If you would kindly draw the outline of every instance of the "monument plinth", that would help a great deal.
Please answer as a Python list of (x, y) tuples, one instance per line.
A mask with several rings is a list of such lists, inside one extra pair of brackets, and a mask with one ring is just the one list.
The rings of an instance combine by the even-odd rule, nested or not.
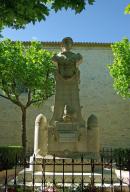
[[(30, 160), (31, 165), (29, 169), (27, 169), (27, 180), (29, 181), (35, 169), (35, 174), (37, 175), (36, 179), (40, 179), (41, 182), (42, 164), (43, 160), (46, 160), (50, 162), (53, 161), (53, 155), (55, 155), (55, 161), (63, 160), (65, 158), (67, 162), (72, 161), (71, 157), (72, 158), (76, 158), (80, 164), (81, 160), (81, 155), (84, 155), (84, 161), (87, 158), (95, 158), (99, 152), (99, 131), (96, 116), (92, 115), (88, 118), (87, 126), (82, 116), (79, 95), (79, 91), (80, 75), (79, 66), (82, 62), (82, 57), (79, 53), (75, 53), (71, 52), (71, 50), (73, 43), (72, 39), (69, 37), (63, 39), (62, 44), (62, 49), (60, 53), (54, 55), (53, 61), (57, 68), (56, 69), (55, 79), (56, 81), (56, 89), (54, 109), (53, 115), (50, 121), (47, 121), (46, 117), (41, 114), (37, 116), (35, 123), (34, 148), (34, 153)], [(63, 170), (63, 163), (56, 168), (58, 173)], [(75, 171), (81, 172), (81, 167), (79, 170), (79, 166), (75, 166)], [(19, 174), (19, 181), (23, 177), (24, 171)], [(86, 170), (83, 171), (90, 171), (92, 166), (87, 166)], [(46, 172), (50, 172), (51, 165), (46, 168)], [(71, 171), (70, 168), (66, 168), (66, 172)]]

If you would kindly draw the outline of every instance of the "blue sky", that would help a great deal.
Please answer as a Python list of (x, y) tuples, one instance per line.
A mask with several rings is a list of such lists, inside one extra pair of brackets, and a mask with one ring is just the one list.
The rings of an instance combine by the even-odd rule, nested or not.
[(34, 25), (30, 24), (26, 26), (25, 30), (14, 30), (6, 28), (2, 33), (5, 38), (10, 38), (13, 40), (29, 41), (33, 39), (33, 40), (44, 41), (61, 41), (64, 37), (68, 36), (72, 37), (74, 41), (83, 42), (111, 42), (120, 41), (123, 37), (128, 37), (130, 41), (130, 15), (124, 15), (124, 9), (129, 2), (130, 4), (130, 0), (96, 0), (96, 2), (91, 6), (88, 5), (85, 10), (81, 13), (77, 15), (75, 15), (74, 11), (70, 10), (67, 11), (63, 10), (57, 13), (51, 12), (50, 16), (47, 17), (45, 21), (38, 23)]

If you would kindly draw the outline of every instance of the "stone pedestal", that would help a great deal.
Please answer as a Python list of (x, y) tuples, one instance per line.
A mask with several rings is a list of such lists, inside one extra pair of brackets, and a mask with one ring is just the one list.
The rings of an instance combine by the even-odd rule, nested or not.
[(87, 139), (87, 133), (85, 127), (83, 128), (81, 128), (79, 123), (75, 122), (71, 123), (71, 122), (66, 123), (62, 122), (56, 122), (55, 125), (55, 127), (50, 127), (48, 130), (48, 149), (49, 153), (54, 154), (61, 157), (61, 155), (65, 157), (69, 156), (70, 157), (74, 155), (72, 154), (78, 153), (82, 154), (82, 152), (86, 152), (87, 150), (87, 142), (86, 137)]
[(65, 157), (73, 157), (76, 155), (80, 156), (79, 157), (83, 154), (85, 154), (89, 153), (89, 157), (90, 157), (90, 153), (99, 153), (99, 130), (98, 126), (94, 126), (90, 128), (92, 129), (87, 129), (87, 127), (80, 127), (80, 124), (76, 123), (77, 122), (71, 123), (56, 122), (56, 123), (55, 127), (49, 127), (48, 130), (48, 150), (49, 154), (55, 154), (56, 156)]

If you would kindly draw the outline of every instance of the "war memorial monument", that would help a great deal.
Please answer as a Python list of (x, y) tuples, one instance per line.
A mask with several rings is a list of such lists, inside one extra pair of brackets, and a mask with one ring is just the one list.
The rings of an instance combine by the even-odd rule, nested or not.
[[(81, 158), (82, 154), (85, 157), (84, 160), (88, 158), (99, 158), (99, 130), (97, 120), (93, 115), (89, 118), (87, 122), (87, 127), (84, 119), (83, 119), (81, 110), (79, 92), (80, 75), (79, 66), (82, 62), (82, 58), (81, 54), (70, 52), (73, 45), (73, 40), (69, 37), (67, 37), (62, 40), (62, 49), (59, 53), (54, 55), (52, 59), (56, 67), (56, 75), (55, 73), (56, 86), (55, 103), (54, 108), (53, 115), (50, 121), (48, 122), (46, 117), (42, 114), (39, 114), (36, 118), (35, 122), (34, 143), (34, 152), (30, 159), (30, 167), (20, 172), (18, 178), (18, 183), (23, 182), (23, 176), (26, 180), (26, 182), (32, 182), (34, 175), (35, 177), (35, 182), (40, 183), (43, 176), (43, 172), (46, 172), (46, 180), (52, 182), (54, 171), (57, 178), (57, 182), (61, 182), (62, 177), (59, 175), (63, 175), (63, 159), (71, 166), (64, 166), (64, 174), (66, 175), (65, 182), (70, 182), (72, 176), (71, 163), (72, 159), (78, 161), (76, 162), (81, 164)], [(82, 167), (78, 165), (75, 168), (77, 182), (80, 182), (80, 177), (82, 174)], [(43, 170), (43, 162), (45, 159), (48, 163), (45, 168), (47, 170)], [(85, 172), (91, 171), (91, 165), (84, 168)], [(88, 172), (88, 176), (84, 178), (87, 183), (90, 180)], [(54, 169), (54, 160), (55, 162), (55, 172)], [(58, 161), (58, 166), (56, 165)]]
[(55, 76), (56, 82), (56, 89), (54, 110), (53, 115), (49, 123), (46, 118), (46, 117), (41, 114), (37, 116), (36, 121), (35, 131), (34, 148), (34, 152), (35, 156), (40, 155), (44, 157), (49, 154), (53, 155), (54, 154), (59, 157), (72, 157), (79, 154), (80, 155), (83, 153), (99, 153), (99, 132), (96, 119), (92, 117), (88, 121), (87, 125), (90, 125), (86, 128), (86, 123), (82, 117), (81, 108), (80, 104), (79, 91), (80, 75), (79, 66), (82, 62), (82, 56), (78, 53), (74, 53), (70, 51), (73, 45), (73, 40), (68, 37), (63, 39), (62, 44), (62, 48), (61, 52), (53, 56), (53, 61), (56, 66), (56, 72)]

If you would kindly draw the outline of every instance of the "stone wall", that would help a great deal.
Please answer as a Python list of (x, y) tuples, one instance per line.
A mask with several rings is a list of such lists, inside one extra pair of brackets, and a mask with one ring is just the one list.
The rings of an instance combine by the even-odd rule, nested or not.
[[(112, 63), (112, 54), (110, 46), (106, 46), (105, 44), (91, 44), (91, 45), (83, 43), (81, 44), (75, 44), (73, 51), (78, 52), (82, 54), (84, 60), (80, 67), (80, 102), (83, 107), (82, 110), (83, 117), (86, 122), (90, 115), (94, 114), (97, 118), (100, 132), (100, 147), (129, 147), (130, 145), (130, 100), (124, 100), (119, 96), (117, 95), (112, 86), (112, 79), (109, 74), (107, 67), (107, 63), (108, 64)], [(0, 97), (0, 107), (1, 111), (0, 116), (0, 145), (21, 145), (21, 112), (19, 108), (10, 102)], [(48, 120), (52, 117), (51, 107), (54, 103), (54, 97), (50, 97), (43, 105), (38, 108), (33, 106), (28, 109), (27, 116), (27, 139), (29, 148), (33, 148), (34, 126), (35, 119), (38, 114), (42, 113), (47, 116)], [(53, 43), (43, 44), (45, 48), (50, 50), (59, 51), (60, 44)]]

